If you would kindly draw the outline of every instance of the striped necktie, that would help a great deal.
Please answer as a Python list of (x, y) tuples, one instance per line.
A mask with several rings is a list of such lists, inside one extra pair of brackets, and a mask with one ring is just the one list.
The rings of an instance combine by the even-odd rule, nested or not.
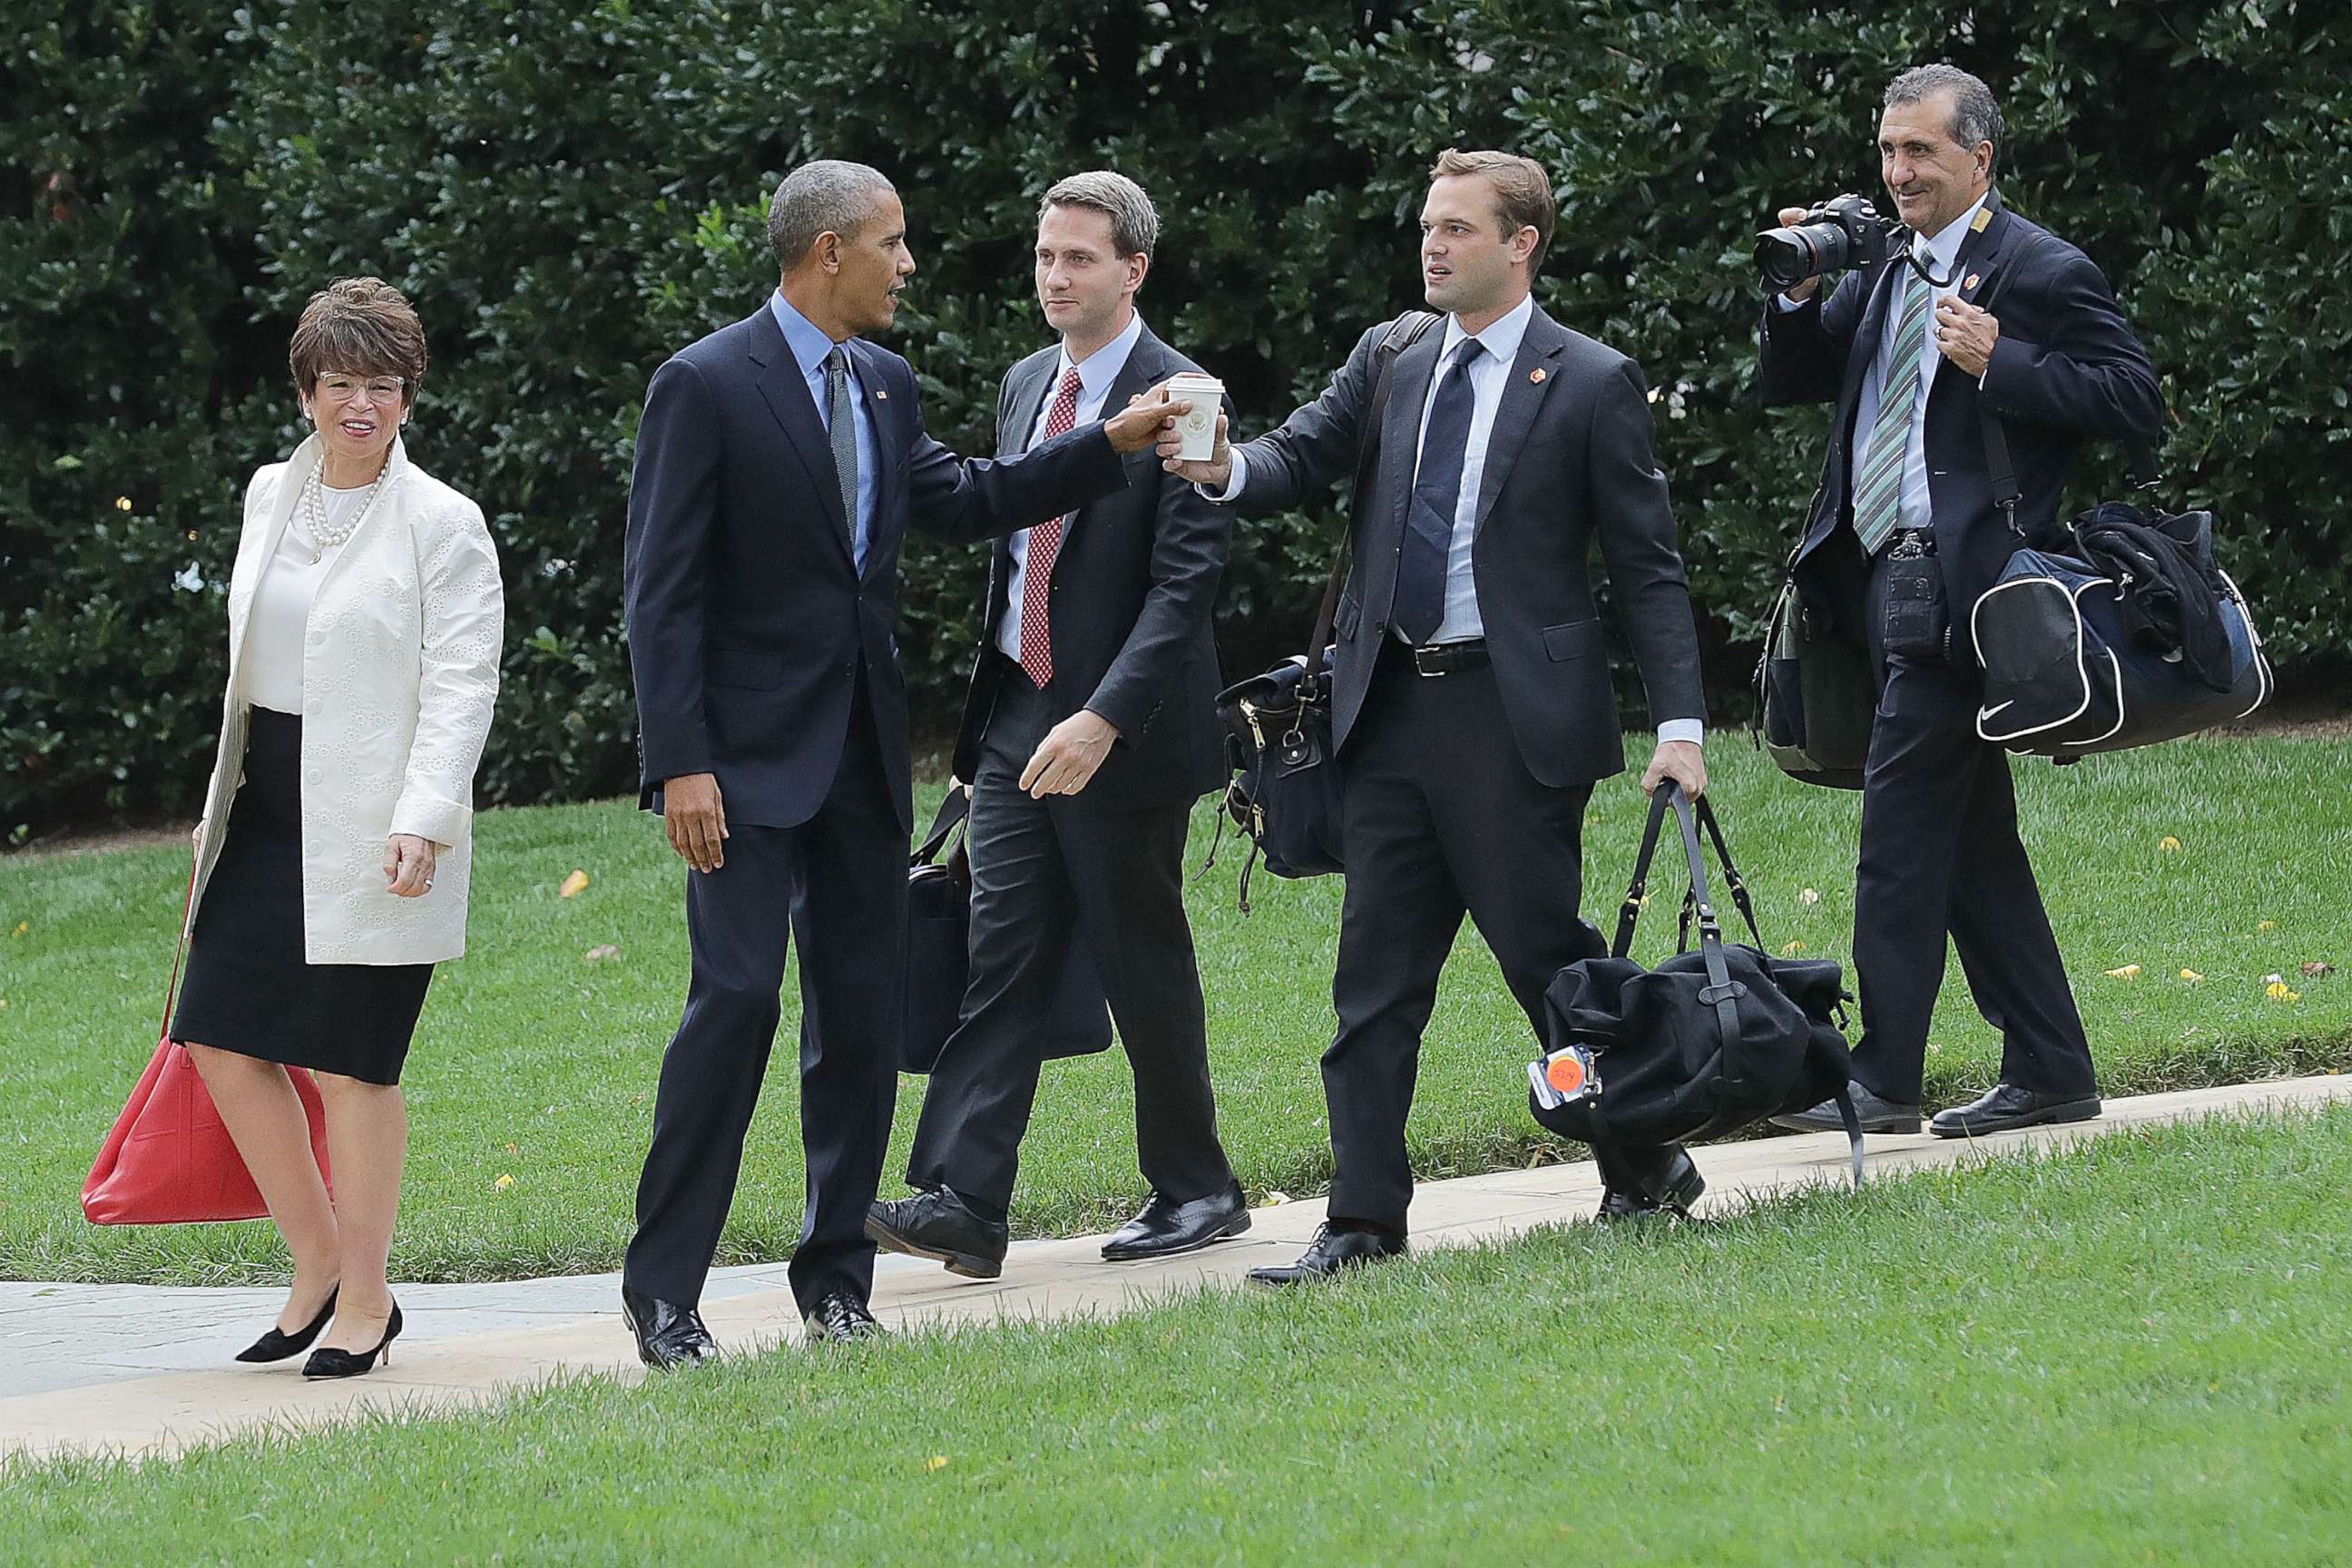
[(1921, 376), (1926, 319), (1933, 292), (1908, 265), (1897, 261), (1902, 269), (1897, 289), (1900, 310), (1890, 365), (1853, 489), (1854, 529), (1865, 554), (1874, 554), (1899, 523), (1902, 482)]
[[(1024, 562), (1019, 662), (1034, 685), (1042, 690), (1050, 683), (1054, 671), (1049, 616), (1051, 579), (1068, 513), (1029, 529)], [(1082, 385), (1079, 371), (1074, 366), (1066, 373), (1048, 412), (1043, 440), (1051, 440), (1072, 430)]]

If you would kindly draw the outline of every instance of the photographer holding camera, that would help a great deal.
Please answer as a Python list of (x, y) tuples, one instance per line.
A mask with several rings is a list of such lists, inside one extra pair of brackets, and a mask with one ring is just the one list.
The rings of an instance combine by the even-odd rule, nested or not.
[[(1990, 185), (2002, 116), (1984, 82), (1948, 64), (1906, 71), (1886, 89), (1878, 139), (1882, 180), (1895, 206), (1891, 223), (1853, 195), (1811, 209), (1784, 208), (1757, 250), (1769, 298), (1763, 315), (1760, 378), (1765, 403), (1836, 402), (1821, 491), (1792, 567), (1798, 593), (1843, 636), (1867, 648), (1879, 691), (1864, 773), (1853, 957), (1864, 1023), (1851, 1093), (1867, 1131), (1918, 1131), (1925, 1049), (1949, 932), (1978, 1007), (2005, 1040), (1999, 1083), (1978, 1100), (1937, 1113), (1929, 1130), (1948, 1138), (2095, 1117), (2101, 1107), (2084, 1033), (2018, 828), (2008, 756), (1973, 729), (1982, 687), (1968, 631), (1969, 612), (2018, 546), (2053, 532), (2074, 451), (2087, 437), (2156, 442), (2161, 406), (2153, 370), (2099, 269), (2079, 250), (2003, 207)], [(1982, 430), (1988, 410), (2003, 422), (2021, 493), (2012, 521), (1998, 506)], [(1777, 1120), (1807, 1131), (1841, 1126), (1834, 1104)], [(1849, 268), (1824, 304), (1819, 297), (1822, 270)]]

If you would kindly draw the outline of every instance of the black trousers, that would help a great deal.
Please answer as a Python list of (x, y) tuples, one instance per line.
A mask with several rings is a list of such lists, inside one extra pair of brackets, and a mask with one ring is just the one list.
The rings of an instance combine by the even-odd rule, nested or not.
[(803, 1310), (835, 1289), (867, 1298), (876, 1252), (863, 1227), (880, 1177), (895, 1101), (907, 839), (891, 798), (862, 680), (852, 710), (845, 753), (826, 801), (811, 820), (788, 829), (731, 823), (719, 870), (686, 873), (692, 978), (682, 1021), (664, 1057), (651, 1145), (637, 1192), (637, 1231), (626, 1253), (624, 1279), (641, 1293), (679, 1303), (698, 1302), (733, 1196), (747, 1134), (780, 1019), (780, 991), (790, 941), (799, 942), (801, 991), (800, 1082), (807, 1193), (801, 1237), (788, 1274)]
[[(2086, 1039), (2030, 860), (2020, 838), (2009, 755), (1974, 733), (1982, 685), (1978, 673), (1940, 659), (1888, 656), (1882, 638), (1886, 556), (1869, 567), (1864, 626), (1881, 685), (1864, 777), (1853, 948), (1864, 1030), (1853, 1057), (1856, 1078), (1876, 1094), (1904, 1104), (1919, 1102), (1929, 1025), (1944, 973), (1948, 932), (1979, 1009), (2004, 1038), (2001, 1079), (2043, 1092), (2090, 1095), (2097, 1091)], [(1964, 616), (1956, 616), (1955, 637), (1966, 636)]]
[(1152, 1189), (1181, 1203), (1222, 1191), (1235, 1179), (1216, 1131), (1201, 980), (1182, 898), (1182, 858), (1191, 812), (1184, 804), (1125, 810), (1093, 785), (1075, 795), (1032, 799), (1017, 782), (1060, 706), (1016, 668), (1005, 670), (983, 736), (966, 835), (973, 881), (968, 984), (959, 1026), (943, 1047), (930, 1081), (909, 1162), (908, 1181), (919, 1188), (947, 1186), (992, 1216), (1008, 1208), (1042, 1065), (1034, 1046), (1077, 929), (1082, 926), (1135, 1081), (1139, 1166)]
[[(1412, 1188), (1404, 1140), (1422, 1040), (1445, 961), (1466, 911), (1491, 949), (1539, 1041), (1544, 1037), (1543, 996), (1558, 969), (1580, 955), (1581, 822), (1591, 787), (1546, 787), (1528, 771), (1511, 734), (1492, 668), (1432, 678), (1418, 675), (1406, 650), (1393, 643), (1381, 653), (1366, 701), (1343, 758), (1346, 887), (1333, 994), (1339, 1028), (1321, 1061), (1336, 1169), (1328, 1211), (1334, 1222), (1367, 1222), (1402, 1233)], [(1517, 1096), (1529, 1052), (1496, 1041), (1493, 1066), (1497, 1094)], [(1625, 1152), (1629, 1170), (1603, 1169), (1612, 1185), (1652, 1177), (1672, 1160), (1673, 1150)]]

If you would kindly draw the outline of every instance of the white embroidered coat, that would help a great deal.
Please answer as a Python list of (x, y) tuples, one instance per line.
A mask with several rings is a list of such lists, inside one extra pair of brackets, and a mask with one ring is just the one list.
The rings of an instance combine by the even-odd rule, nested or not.
[[(310, 963), (408, 964), (452, 959), (463, 953), (469, 878), (473, 780), (496, 702), (503, 621), (502, 588), (495, 549), (478, 505), (411, 465), (395, 437), (375, 501), (320, 581), (308, 617), (304, 645), (300, 797), (304, 952)], [(285, 463), (261, 468), (249, 486), (228, 601), (230, 662), (221, 737), (198, 837), (194, 914), (224, 846), (246, 748), (250, 705), (241, 692), (250, 607), (322, 446), (315, 433)], [(433, 889), (412, 900), (392, 895), (382, 867), (388, 837), (416, 835), (438, 845)]]

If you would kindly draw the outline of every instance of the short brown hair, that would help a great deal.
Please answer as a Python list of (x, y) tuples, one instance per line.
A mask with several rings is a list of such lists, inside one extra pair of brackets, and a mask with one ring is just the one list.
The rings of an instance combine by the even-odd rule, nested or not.
[(1530, 158), (1498, 151), (1461, 151), (1450, 147), (1439, 154), (1431, 171), (1431, 179), (1470, 174), (1484, 176), (1496, 195), (1498, 218), (1506, 239), (1525, 227), (1534, 226), (1539, 236), (1528, 261), (1530, 275), (1539, 268), (1555, 229), (1557, 207), (1550, 182), (1542, 166)]
[(1113, 248), (1118, 257), (1153, 254), (1159, 233), (1159, 217), (1146, 193), (1131, 179), (1112, 171), (1090, 171), (1066, 177), (1054, 184), (1042, 198), (1038, 215), (1041, 220), (1048, 210), (1057, 205), (1099, 211), (1111, 220)]
[(289, 366), (298, 392), (308, 397), (320, 375), (337, 371), (363, 376), (394, 375), (403, 380), (403, 407), (413, 405), (427, 365), (425, 340), (420, 319), (403, 293), (378, 278), (337, 279), (309, 300), (289, 344)]

